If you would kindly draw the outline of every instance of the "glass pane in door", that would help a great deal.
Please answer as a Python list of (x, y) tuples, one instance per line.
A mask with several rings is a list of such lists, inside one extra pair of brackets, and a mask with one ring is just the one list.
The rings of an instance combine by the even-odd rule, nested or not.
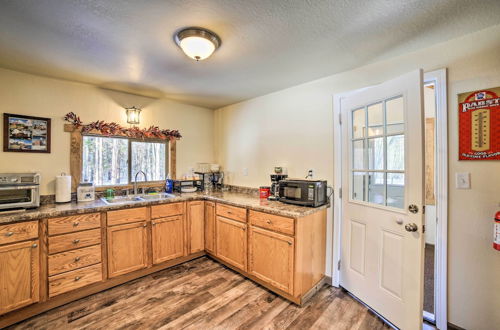
[(365, 183), (366, 176), (366, 172), (353, 172), (352, 193), (352, 199), (355, 200), (364, 201), (365, 199), (365, 193), (366, 181)]
[(369, 136), (373, 136), (382, 135), (384, 126), (383, 123), (383, 107), (382, 103), (379, 103), (368, 106), (368, 134)]
[(369, 177), (368, 182), (369, 180), (368, 195), (368, 201), (372, 203), (383, 205), (385, 204), (385, 190), (384, 173), (378, 172), (369, 172)]
[(368, 139), (368, 169), (383, 170), (384, 168), (384, 137), (374, 138)]
[(402, 173), (387, 173), (387, 199), (386, 203), (388, 207), (389, 206), (399, 208), (404, 208), (405, 179), (405, 175)]
[(361, 170), (365, 169), (365, 155), (364, 140), (356, 140), (358, 141), (353, 141), (353, 147), (352, 145), (353, 151), (353, 169), (356, 169)]
[(387, 136), (387, 170), (404, 170), (405, 166), (404, 161), (405, 161), (404, 152), (404, 135), (398, 135), (394, 136)]
[(403, 96), (386, 101), (386, 106), (387, 134), (401, 133), (404, 132), (404, 111)]
[(352, 136), (354, 139), (359, 138), (364, 138), (365, 136), (365, 125), (366, 127), (365, 120), (366, 122), (365, 109), (363, 108), (355, 110), (352, 113), (352, 123), (353, 121), (352, 130)]

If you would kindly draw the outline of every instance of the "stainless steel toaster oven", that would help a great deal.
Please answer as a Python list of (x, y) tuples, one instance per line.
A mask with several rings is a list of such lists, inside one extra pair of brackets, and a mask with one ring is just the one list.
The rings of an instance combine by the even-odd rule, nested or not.
[(40, 203), (40, 174), (36, 173), (12, 173), (10, 174), (0, 174), (0, 210), (17, 209), (23, 209), (39, 207)]

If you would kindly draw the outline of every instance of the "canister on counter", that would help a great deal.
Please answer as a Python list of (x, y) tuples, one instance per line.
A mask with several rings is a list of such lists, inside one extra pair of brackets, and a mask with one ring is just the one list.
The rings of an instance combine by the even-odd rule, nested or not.
[(260, 198), (267, 199), (269, 197), (270, 193), (270, 187), (268, 186), (261, 186), (259, 189)]

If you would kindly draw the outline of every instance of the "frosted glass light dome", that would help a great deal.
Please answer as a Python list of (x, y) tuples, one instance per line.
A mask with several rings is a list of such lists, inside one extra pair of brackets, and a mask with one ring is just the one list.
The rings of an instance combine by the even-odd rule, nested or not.
[(177, 44), (183, 51), (187, 56), (197, 61), (203, 60), (207, 58), (219, 47), (221, 42), (219, 37), (214, 33), (208, 30), (199, 28), (188, 28), (180, 31), (176, 34), (174, 38)]

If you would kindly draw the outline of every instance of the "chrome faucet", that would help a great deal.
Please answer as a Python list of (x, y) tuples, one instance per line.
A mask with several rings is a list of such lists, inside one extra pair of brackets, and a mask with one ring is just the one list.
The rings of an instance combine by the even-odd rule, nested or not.
[[(140, 170), (135, 174), (134, 189), (134, 195), (137, 195), (138, 191), (138, 183), (137, 178), (140, 173), (142, 173), (144, 176), (144, 181), (147, 181), (147, 176), (145, 172), (141, 170)], [(144, 195), (144, 188), (142, 188), (142, 192)]]

